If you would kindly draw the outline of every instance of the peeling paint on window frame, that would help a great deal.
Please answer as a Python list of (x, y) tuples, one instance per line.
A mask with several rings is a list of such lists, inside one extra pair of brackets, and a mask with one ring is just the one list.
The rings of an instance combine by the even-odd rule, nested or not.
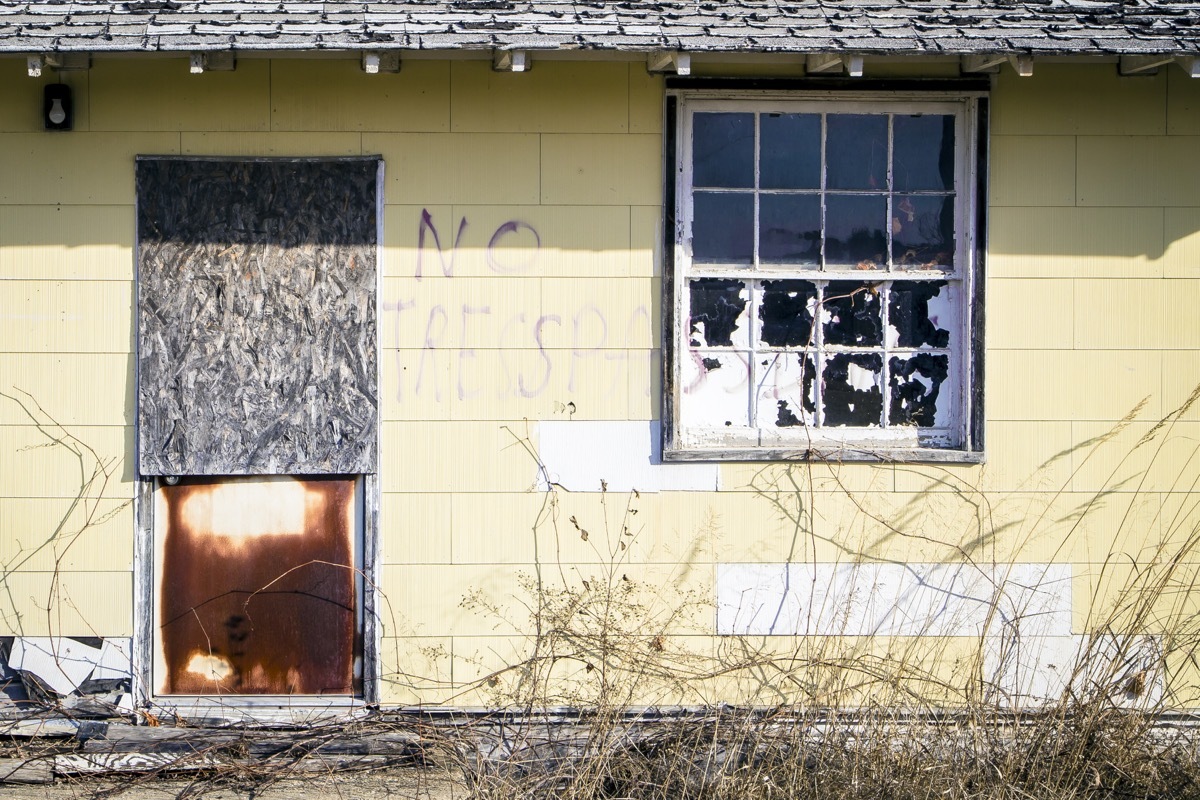
[[(987, 86), (977, 81), (834, 81), (824, 80), (774, 81), (700, 78), (669, 81), (666, 102), (664, 177), (664, 240), (666, 248), (663, 300), (667, 321), (663, 331), (663, 459), (670, 461), (852, 461), (980, 463), (984, 461), (983, 366), (983, 274), (986, 234)], [(690, 120), (697, 110), (722, 112), (911, 113), (952, 113), (956, 119), (956, 248), (954, 278), (961, 294), (956, 304), (958, 323), (953, 333), (951, 369), (958, 384), (957, 411), (949, 437), (914, 436), (914, 427), (821, 429), (799, 426), (800, 435), (787, 440), (764, 440), (761, 427), (730, 431), (718, 421), (701, 429), (683, 425), (685, 359), (689, 358), (688, 280), (693, 277), (737, 277), (747, 280), (790, 278), (808, 280), (863, 279), (863, 273), (759, 265), (756, 210), (754, 259), (748, 267), (693, 269), (690, 254), (691, 196), (691, 161)], [(748, 375), (747, 401), (753, 426), (754, 379)], [(888, 271), (880, 276), (883, 280), (902, 280), (907, 273)]]

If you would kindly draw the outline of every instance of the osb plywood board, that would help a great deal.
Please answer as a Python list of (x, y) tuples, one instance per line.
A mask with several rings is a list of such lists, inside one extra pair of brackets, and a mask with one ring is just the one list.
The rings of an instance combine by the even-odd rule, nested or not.
[(376, 470), (377, 390), (375, 293), (377, 277), (379, 161), (373, 158), (321, 159), (214, 159), (140, 158), (137, 165), (138, 225), (138, 373), (139, 468), (142, 475), (291, 474), (371, 473)]

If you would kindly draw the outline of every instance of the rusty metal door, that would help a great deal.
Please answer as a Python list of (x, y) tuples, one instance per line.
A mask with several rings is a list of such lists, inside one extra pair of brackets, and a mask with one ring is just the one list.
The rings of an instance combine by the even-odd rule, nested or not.
[(154, 686), (158, 694), (221, 695), (288, 695), (357, 694), (361, 689), (361, 482), (354, 476), (321, 477), (183, 478), (175, 485), (160, 484), (156, 494), (156, 621)]

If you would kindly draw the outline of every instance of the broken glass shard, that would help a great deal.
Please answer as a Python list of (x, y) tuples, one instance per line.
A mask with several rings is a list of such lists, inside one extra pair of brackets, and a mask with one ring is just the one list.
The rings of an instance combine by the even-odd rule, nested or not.
[(890, 425), (914, 425), (918, 427), (942, 427), (946, 425), (948, 415), (939, 409), (938, 404), (940, 391), (949, 373), (949, 358), (946, 354), (918, 353), (909, 355), (891, 357), (889, 361), (890, 376), (889, 381), (890, 398), (889, 421)]
[(695, 261), (709, 263), (730, 263), (749, 264), (753, 256), (754, 218), (754, 199), (752, 194), (736, 192), (695, 192), (693, 196), (693, 257)]
[(794, 279), (781, 280), (766, 280), (762, 282), (762, 295), (759, 307), (760, 335), (762, 342), (771, 347), (805, 348), (812, 345), (814, 311), (816, 307), (817, 289), (813, 282)]
[(896, 115), (894, 121), (893, 181), (895, 191), (954, 191), (954, 117), (947, 115)]
[(883, 345), (883, 332), (879, 284), (848, 281), (831, 281), (825, 288), (823, 311), (823, 335), (825, 345), (866, 347)]
[(828, 355), (822, 375), (822, 394), (823, 426), (871, 427), (880, 425), (883, 407), (882, 384), (882, 355), (877, 353), (861, 354), (844, 354)]
[(820, 264), (821, 212), (819, 195), (767, 195), (763, 194), (760, 199), (760, 260), (764, 262), (815, 265)]
[(693, 119), (693, 185), (697, 187), (748, 188), (754, 186), (754, 115), (747, 113), (696, 113)]
[(778, 427), (807, 427), (815, 424), (815, 388), (816, 368), (813, 356), (801, 353), (776, 353), (769, 356), (765, 363), (765, 372), (760, 372), (758, 391), (758, 426), (763, 428)]
[(881, 269), (886, 266), (887, 244), (885, 225), (887, 214), (886, 198), (882, 196), (842, 195), (832, 195), (827, 198), (825, 257), (829, 266), (848, 266), (859, 269)]
[(686, 426), (709, 427), (747, 427), (749, 423), (749, 354), (742, 352), (709, 352), (689, 350), (682, 363), (682, 390), (687, 399), (681, 406), (681, 423)]
[(887, 191), (888, 134), (888, 121), (886, 115), (860, 115), (832, 114), (827, 117), (826, 159), (827, 163), (827, 188), (832, 189)]
[(820, 115), (815, 114), (763, 114), (760, 118), (760, 186), (767, 189), (818, 189), (820, 185), (821, 127)]
[(894, 198), (892, 211), (893, 263), (900, 269), (931, 269), (946, 270), (952, 267), (955, 253), (954, 220), (955, 201), (953, 196), (921, 196), (899, 195)]
[(945, 348), (951, 346), (951, 331), (955, 328), (954, 309), (951, 294), (957, 288), (944, 281), (897, 281), (892, 283), (889, 293), (889, 346), (908, 348), (928, 347)]
[(690, 342), (693, 347), (704, 346), (711, 347), (734, 346), (736, 337), (738, 344), (748, 344), (748, 333), (746, 315), (748, 293), (744, 282), (736, 279), (702, 278), (690, 281)]

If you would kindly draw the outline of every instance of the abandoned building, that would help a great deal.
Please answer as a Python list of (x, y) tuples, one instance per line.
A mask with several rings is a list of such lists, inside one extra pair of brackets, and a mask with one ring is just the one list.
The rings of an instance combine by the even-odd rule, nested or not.
[[(628, 649), (621, 664), (653, 664), (627, 695), (632, 706), (836, 701), (795, 674), (818, 649), (897, 658), (950, 686), (1017, 707), (1055, 698), (1079, 680), (1081, 654), (1102, 655), (1128, 700), (1200, 704), (1192, 640), (1200, 468), (1200, 200), (1200, 4), (1169, 2), (639, 2), (113, 2), (0, 2), (0, 651), (6, 683), (65, 704), (93, 696), (127, 713), (247, 716), (386, 708), (492, 708), (513, 701), (540, 657), (546, 705), (585, 705), (610, 675), (586, 628), (597, 620)], [(600, 597), (609, 616), (582, 618)]]

